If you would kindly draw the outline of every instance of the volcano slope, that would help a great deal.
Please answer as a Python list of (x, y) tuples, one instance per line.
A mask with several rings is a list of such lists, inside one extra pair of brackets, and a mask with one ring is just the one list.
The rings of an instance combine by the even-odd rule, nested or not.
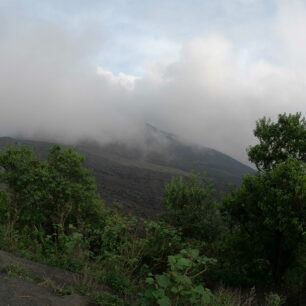
[[(92, 141), (83, 141), (73, 146), (78, 151), (85, 156), (85, 165), (91, 169), (95, 177), (100, 195), (107, 205), (117, 202), (121, 204), (127, 209), (142, 212), (153, 213), (161, 209), (161, 203), (163, 186), (174, 176), (178, 175), (187, 176), (191, 170), (202, 173), (205, 171), (207, 175), (214, 183), (218, 191), (225, 191), (228, 184), (238, 185), (244, 173), (253, 173), (254, 170), (227, 155), (215, 150), (182, 141), (175, 136), (159, 130), (147, 124), (144, 135), (141, 139), (125, 143), (115, 142), (101, 145)], [(9, 145), (23, 145), (32, 147), (40, 157), (45, 158), (53, 143), (3, 137), (0, 140), (0, 150), (4, 149)]]

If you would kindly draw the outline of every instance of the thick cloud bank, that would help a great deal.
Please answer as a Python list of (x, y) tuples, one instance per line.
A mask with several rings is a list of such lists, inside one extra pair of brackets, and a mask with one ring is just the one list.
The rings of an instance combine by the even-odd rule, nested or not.
[[(182, 43), (179, 54), (146, 62), (141, 77), (122, 72), (116, 73), (96, 63), (95, 58), (108, 47), (107, 30), (96, 27), (94, 23), (89, 21), (75, 31), (46, 18), (35, 18), (27, 11), (18, 9), (16, 2), (12, 5), (0, 6), (0, 136), (19, 136), (67, 142), (71, 143), (86, 138), (90, 138), (103, 142), (115, 140), (128, 140), (141, 135), (142, 123), (147, 122), (200, 144), (220, 150), (246, 162), (245, 148), (254, 141), (251, 134), (256, 120), (264, 115), (273, 117), (282, 112), (306, 112), (306, 7), (299, 1), (282, 1), (273, 17), (267, 24), (274, 41), (269, 43), (270, 56), (264, 57), (258, 55), (255, 49), (247, 48), (222, 31), (207, 33)], [(177, 44), (168, 42), (171, 47)], [(154, 48), (154, 44), (146, 47)]]

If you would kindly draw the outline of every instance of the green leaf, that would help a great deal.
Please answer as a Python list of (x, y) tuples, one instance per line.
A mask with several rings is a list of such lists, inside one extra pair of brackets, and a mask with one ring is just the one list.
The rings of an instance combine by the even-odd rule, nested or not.
[(165, 291), (162, 289), (158, 289), (153, 292), (152, 293), (153, 296), (157, 299), (159, 299), (165, 296)]
[(179, 292), (179, 288), (176, 286), (175, 286), (171, 288), (171, 292), (175, 293), (175, 294)]
[(150, 277), (146, 278), (146, 283), (150, 285), (153, 285), (154, 283), (154, 279)]
[(170, 284), (170, 282), (169, 278), (165, 275), (158, 275), (157, 277), (156, 275), (157, 282), (160, 287), (165, 288)]
[(172, 265), (176, 263), (176, 257), (174, 256), (168, 256), (168, 261), (170, 265)]
[(179, 258), (177, 262), (178, 266), (183, 269), (183, 268), (187, 268), (192, 266), (192, 261), (188, 259), (184, 258)]
[(194, 258), (198, 257), (200, 252), (199, 251), (198, 249), (191, 249), (190, 251), (190, 255)]
[(205, 291), (202, 285), (199, 285), (195, 287), (193, 291), (201, 295), (202, 295), (206, 292)]
[(157, 301), (158, 305), (163, 306), (171, 306), (171, 302), (169, 298), (166, 296), (163, 297)]

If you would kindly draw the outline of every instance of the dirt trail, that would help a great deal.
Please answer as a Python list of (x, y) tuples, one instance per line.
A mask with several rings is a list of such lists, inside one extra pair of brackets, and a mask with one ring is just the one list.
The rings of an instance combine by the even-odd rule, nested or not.
[(56, 290), (64, 290), (70, 288), (79, 283), (79, 276), (74, 273), (60, 269), (37, 263), (31, 261), (1, 250), (0, 251), (0, 306), (85, 306), (91, 306), (95, 305), (86, 297), (75, 294), (60, 296), (56, 295)]

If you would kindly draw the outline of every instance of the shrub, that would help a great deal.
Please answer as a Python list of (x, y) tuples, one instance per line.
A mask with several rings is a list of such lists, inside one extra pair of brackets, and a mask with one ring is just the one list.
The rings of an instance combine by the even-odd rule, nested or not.
[(143, 296), (143, 305), (154, 305), (155, 303), (162, 306), (173, 305), (205, 305), (210, 302), (213, 296), (210, 290), (204, 287), (199, 280), (199, 278), (207, 269), (210, 265), (216, 263), (215, 259), (204, 257), (199, 255), (199, 251), (195, 249), (183, 249), (179, 254), (168, 257), (169, 270), (160, 275), (150, 275), (146, 280), (149, 287), (145, 292)]
[(215, 193), (212, 184), (207, 178), (191, 173), (187, 179), (182, 177), (175, 177), (165, 186), (163, 199), (164, 209), (163, 217), (165, 221), (181, 230), (184, 237), (196, 239), (210, 242), (216, 239), (222, 228), (221, 217), (219, 211), (219, 205), (216, 200)]

